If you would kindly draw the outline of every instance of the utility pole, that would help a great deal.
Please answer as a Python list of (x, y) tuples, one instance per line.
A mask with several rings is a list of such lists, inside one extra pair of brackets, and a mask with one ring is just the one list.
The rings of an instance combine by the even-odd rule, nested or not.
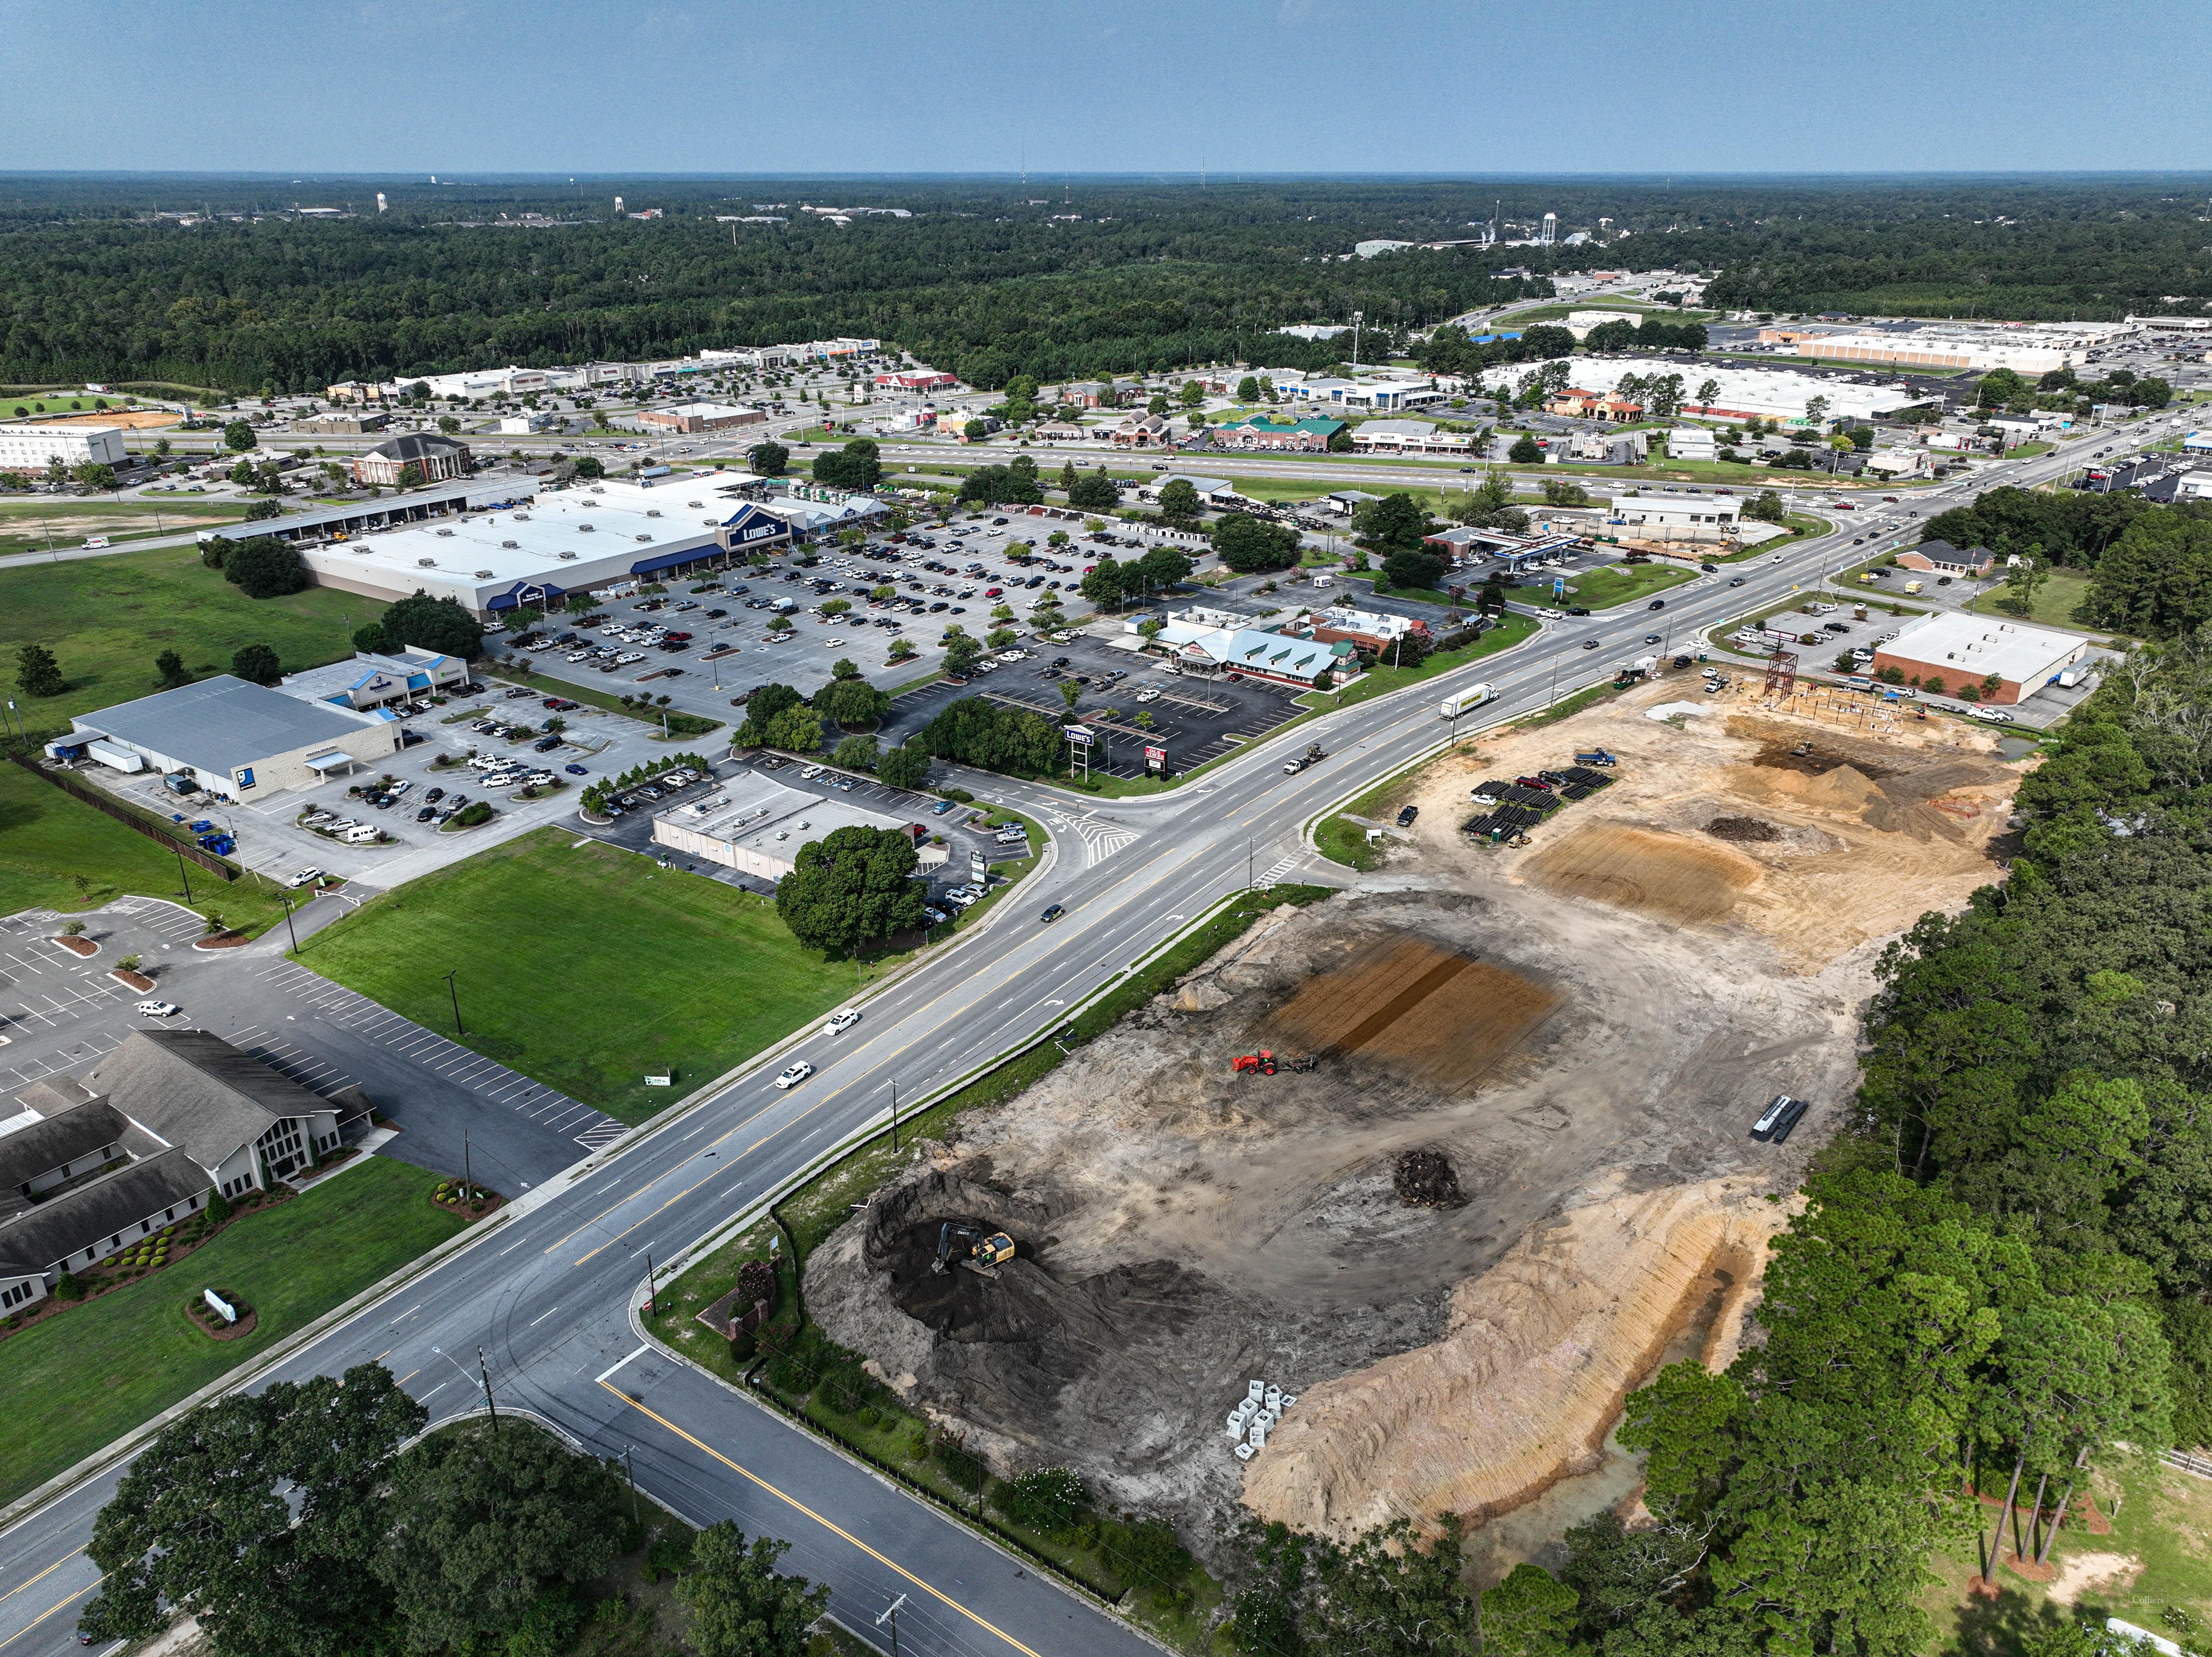
[(444, 975), (445, 980), (448, 983), (456, 1026), (457, 1035), (465, 1035), (458, 1003), (457, 987), (455, 979), (458, 969), (453, 969)]
[(641, 1523), (639, 1511), (631, 1448), (626, 1444), (624, 1451), (625, 1469), (632, 1500), (634, 1524)]
[(896, 1155), (899, 1150), (898, 1133), (898, 1120), (896, 1107), (896, 1085), (895, 1078), (890, 1083), (890, 1117), (893, 1151)]
[(192, 901), (186, 864), (181, 854), (181, 847), (172, 844), (176, 855), (184, 887), (184, 895), (186, 904), (190, 905)]
[(646, 1254), (645, 1283), (647, 1292), (644, 1311), (648, 1317), (654, 1312), (653, 1268), (649, 1251)]
[(898, 1657), (899, 1652), (896, 1618), (897, 1611), (906, 1604), (908, 1596), (902, 1593), (876, 1620), (876, 1626), (884, 1627), (888, 1624), (891, 1638), (891, 1657)]
[(289, 934), (290, 935), (293, 950), (297, 954), (300, 947), (293, 921), (293, 913), (291, 901), (288, 895), (280, 895), (280, 901), (283, 903)]
[(473, 1202), (472, 1172), (471, 1163), (471, 1145), (469, 1131), (465, 1128), (464, 1136), (464, 1187), (467, 1200)]
[(488, 1367), (483, 1349), (480, 1345), (477, 1349), (481, 1375), (487, 1405), (487, 1411), (494, 1433), (497, 1430), (496, 1415), (492, 1390), (489, 1377)]

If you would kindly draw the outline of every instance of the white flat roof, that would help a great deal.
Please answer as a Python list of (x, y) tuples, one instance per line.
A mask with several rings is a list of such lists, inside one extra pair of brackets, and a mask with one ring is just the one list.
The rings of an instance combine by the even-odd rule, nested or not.
[(2081, 636), (1982, 616), (1934, 615), (1901, 631), (1898, 638), (1881, 648), (1885, 653), (1979, 679), (1995, 672), (2002, 680), (2033, 686), (2055, 669), (2081, 657), (2089, 642)]
[(728, 477), (691, 475), (664, 478), (654, 487), (614, 481), (544, 494), (510, 510), (451, 515), (434, 521), (302, 550), (313, 570), (405, 592), (419, 586), (436, 595), (450, 592), (497, 592), (520, 583), (550, 581), (569, 590), (628, 575), (640, 561), (715, 545), (715, 529), (743, 509)]
[(788, 787), (757, 771), (746, 769), (726, 779), (714, 796), (658, 814), (660, 820), (772, 859), (791, 861), (805, 844), (819, 841), (837, 829), (855, 825), (882, 829), (908, 828), (913, 821), (875, 813), (849, 803)]

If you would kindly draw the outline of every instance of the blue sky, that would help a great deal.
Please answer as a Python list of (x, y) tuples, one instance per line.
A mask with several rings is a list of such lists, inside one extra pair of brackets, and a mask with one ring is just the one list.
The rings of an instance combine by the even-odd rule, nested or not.
[(307, 172), (1012, 173), (1100, 172), (1613, 173), (2201, 169), (2211, 164), (2212, 5), (2154, 0), (1871, 0), (1848, 6), (1565, 0), (1540, 3), (1346, 3), (1342, 0), (805, 0), (777, 4), (546, 0), (105, 0), (9, 8), (6, 35), (9, 95), (0, 100), (0, 167)]

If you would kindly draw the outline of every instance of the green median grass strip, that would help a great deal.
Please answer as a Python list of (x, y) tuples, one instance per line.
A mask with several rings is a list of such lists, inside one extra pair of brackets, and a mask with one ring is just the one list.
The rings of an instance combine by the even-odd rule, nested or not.
[[(372, 1156), (314, 1189), (265, 1211), (247, 1213), (177, 1264), (0, 1339), (0, 1394), (9, 1401), (0, 1415), (0, 1502), (24, 1494), (398, 1269), (461, 1229), (462, 1220), (432, 1205), (436, 1175), (390, 1159)], [(229, 1290), (255, 1309), (254, 1331), (235, 1340), (215, 1341), (189, 1322), (182, 1306), (208, 1286)]]
[(351, 655), (350, 631), (378, 618), (384, 604), (325, 586), (264, 600), (250, 599), (188, 548), (165, 548), (88, 558), (0, 568), (0, 658), (11, 663), (21, 645), (41, 643), (55, 654), (68, 689), (50, 699), (16, 698), (32, 731), (65, 730), (70, 716), (152, 694), (161, 688), (154, 662), (162, 651), (173, 648), (196, 677), (228, 672), (233, 654), (243, 645), (270, 645), (287, 672), (321, 665)]
[(1600, 610), (1636, 601), (1645, 601), (1669, 589), (1695, 580), (1700, 572), (1670, 561), (1611, 565), (1575, 573), (1568, 582), (1569, 591), (1564, 599), (1555, 599), (1548, 586), (1520, 587), (1513, 590), (1514, 597), (1522, 602), (1543, 606), (1564, 603)]
[[(867, 968), (898, 957), (884, 952), (834, 961), (797, 943), (768, 898), (550, 827), (486, 850), (376, 898), (309, 940), (299, 960), (428, 1028), (451, 1033), (455, 1023), (445, 972), (454, 971), (465, 1045), (629, 1123), (636, 1123), (852, 997)], [(672, 1089), (647, 1087), (646, 1074), (673, 1075)]]
[[(186, 901), (178, 859), (160, 843), (128, 828), (9, 761), (0, 761), (0, 914), (35, 907), (69, 913), (94, 909), (126, 894)], [(189, 866), (191, 906), (204, 915), (217, 913), (240, 931), (256, 934), (281, 920), (283, 909), (276, 886), (252, 872), (230, 884), (196, 865)]]

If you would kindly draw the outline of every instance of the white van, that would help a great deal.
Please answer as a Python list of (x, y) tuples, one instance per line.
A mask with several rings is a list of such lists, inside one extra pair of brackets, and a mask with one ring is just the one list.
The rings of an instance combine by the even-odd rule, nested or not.
[(374, 825), (363, 823), (345, 831), (341, 837), (346, 843), (366, 843), (375, 840), (381, 831)]

